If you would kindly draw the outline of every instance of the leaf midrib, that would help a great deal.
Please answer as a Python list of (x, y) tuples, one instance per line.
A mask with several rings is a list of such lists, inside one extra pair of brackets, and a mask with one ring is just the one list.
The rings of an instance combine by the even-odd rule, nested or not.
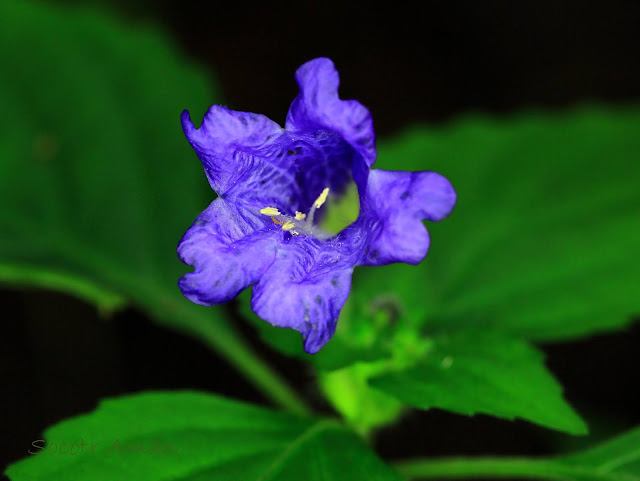
[(334, 421), (325, 419), (317, 422), (308, 428), (303, 432), (280, 454), (260, 477), (254, 481), (267, 481), (272, 473), (275, 474), (277, 471), (293, 453), (299, 449), (310, 438), (323, 430), (334, 429), (339, 429), (339, 426)]

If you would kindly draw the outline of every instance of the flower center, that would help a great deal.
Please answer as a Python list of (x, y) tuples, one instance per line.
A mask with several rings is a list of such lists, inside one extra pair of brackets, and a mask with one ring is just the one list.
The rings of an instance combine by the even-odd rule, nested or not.
[(260, 210), (260, 214), (270, 216), (274, 223), (281, 225), (282, 230), (287, 231), (294, 235), (304, 234), (313, 236), (320, 239), (326, 239), (332, 236), (313, 224), (316, 210), (321, 207), (326, 202), (330, 187), (326, 187), (316, 199), (312, 205), (308, 215), (301, 212), (296, 211), (294, 216), (283, 214), (276, 208), (272, 207), (266, 207)]
[(324, 231), (337, 234), (356, 221), (359, 216), (360, 208), (360, 200), (356, 184), (353, 181), (341, 190), (344, 191), (339, 195), (332, 195), (327, 201), (327, 205), (324, 206), (325, 211), (319, 224)]

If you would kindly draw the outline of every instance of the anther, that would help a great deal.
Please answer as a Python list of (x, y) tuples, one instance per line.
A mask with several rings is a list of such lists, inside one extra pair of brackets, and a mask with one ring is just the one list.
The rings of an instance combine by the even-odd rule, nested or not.
[(281, 215), (281, 214), (277, 208), (271, 207), (266, 207), (260, 210), (260, 214), (271, 216), (276, 216)]
[(321, 193), (315, 201), (314, 203), (316, 208), (320, 208), (325, 202), (327, 198), (329, 191), (329, 187), (326, 187)]

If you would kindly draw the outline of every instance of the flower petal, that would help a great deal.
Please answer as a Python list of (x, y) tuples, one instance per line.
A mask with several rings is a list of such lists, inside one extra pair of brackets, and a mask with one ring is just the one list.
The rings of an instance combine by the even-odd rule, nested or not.
[(207, 112), (199, 129), (195, 128), (190, 118), (189, 112), (185, 110), (182, 114), (181, 119), (184, 132), (204, 166), (207, 177), (214, 191), (220, 194), (226, 193), (240, 173), (249, 170), (247, 164), (254, 156), (265, 156), (272, 152), (274, 158), (278, 158), (274, 151), (281, 147), (279, 141), (283, 134), (283, 129), (276, 123), (262, 115), (250, 113), (233, 111), (222, 106), (214, 105)]
[(183, 276), (178, 284), (185, 297), (198, 304), (209, 305), (225, 302), (235, 297), (239, 292), (258, 280), (275, 258), (279, 233), (278, 229), (265, 227), (264, 220), (238, 205), (219, 198), (211, 203), (207, 209), (200, 214), (194, 223), (187, 231), (178, 245), (178, 255), (184, 263), (195, 267), (194, 271)]
[(313, 131), (331, 131), (339, 133), (350, 146), (363, 157), (368, 167), (373, 164), (376, 157), (375, 136), (371, 114), (363, 105), (354, 100), (341, 100), (338, 95), (339, 76), (331, 60), (324, 58), (317, 58), (302, 65), (296, 72), (296, 79), (300, 89), (300, 93), (293, 101), (287, 115), (286, 126), (287, 130)]
[[(253, 283), (252, 308), (258, 315), (275, 326), (293, 328), (302, 333), (306, 352), (314, 353), (321, 349), (333, 335), (339, 314), (349, 294), (353, 267), (360, 264), (376, 265), (399, 261), (418, 263), (427, 253), (430, 238), (421, 220), (440, 220), (450, 212), (455, 202), (455, 193), (447, 180), (432, 172), (409, 173), (369, 170), (376, 159), (375, 136), (370, 112), (355, 100), (340, 100), (338, 94), (339, 78), (332, 62), (324, 57), (305, 63), (295, 74), (301, 92), (290, 105), (285, 130), (263, 115), (232, 111), (219, 105), (211, 107), (198, 130), (194, 127), (187, 111), (183, 112), (182, 123), (186, 136), (202, 162), (209, 182), (219, 196), (195, 221), (178, 246), (179, 258), (196, 269), (179, 280), (179, 285), (186, 297), (196, 303), (210, 305), (228, 301)], [(310, 213), (307, 224), (281, 221), (309, 211), (320, 195), (340, 195), (352, 179), (357, 186), (361, 204), (358, 219), (335, 236), (327, 238), (316, 227), (324, 209), (315, 214), (315, 227)]]
[(275, 326), (293, 328), (303, 335), (305, 351), (312, 354), (320, 350), (331, 338), (335, 332), (338, 316), (349, 294), (353, 266), (344, 262), (334, 244), (319, 241), (311, 237), (292, 238), (290, 242), (280, 248), (276, 260), (253, 287), (252, 308), (257, 315)]
[(451, 212), (456, 201), (456, 194), (450, 182), (444, 177), (434, 172), (402, 172), (377, 170), (371, 170), (363, 206), (364, 213), (378, 219), (381, 226), (380, 231), (371, 244), (369, 252), (362, 265), (382, 265), (394, 262), (419, 263), (426, 255), (429, 245), (429, 235), (421, 220), (440, 221)]

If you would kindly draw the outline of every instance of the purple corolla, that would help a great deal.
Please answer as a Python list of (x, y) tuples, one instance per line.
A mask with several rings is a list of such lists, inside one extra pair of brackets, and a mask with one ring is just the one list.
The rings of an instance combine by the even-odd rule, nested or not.
[[(332, 62), (324, 57), (303, 64), (295, 74), (300, 91), (291, 105), (283, 128), (263, 115), (233, 111), (221, 106), (212, 106), (197, 130), (186, 111), (181, 115), (184, 132), (203, 164), (209, 183), (218, 196), (197, 218), (178, 244), (180, 260), (196, 269), (180, 278), (179, 287), (187, 298), (198, 304), (211, 305), (228, 301), (253, 284), (251, 307), (258, 316), (275, 326), (293, 328), (303, 335), (305, 352), (316, 353), (329, 341), (335, 331), (340, 311), (349, 294), (353, 269), (357, 265), (374, 266), (397, 262), (417, 264), (426, 256), (430, 240), (422, 220), (438, 221), (450, 214), (457, 196), (448, 180), (435, 172), (406, 172), (371, 169), (376, 159), (375, 137), (371, 115), (365, 107), (355, 100), (341, 100), (338, 95), (339, 76)], [(320, 223), (327, 198), (340, 196), (352, 182), (357, 186), (360, 204), (358, 219), (336, 234), (327, 233)]]

